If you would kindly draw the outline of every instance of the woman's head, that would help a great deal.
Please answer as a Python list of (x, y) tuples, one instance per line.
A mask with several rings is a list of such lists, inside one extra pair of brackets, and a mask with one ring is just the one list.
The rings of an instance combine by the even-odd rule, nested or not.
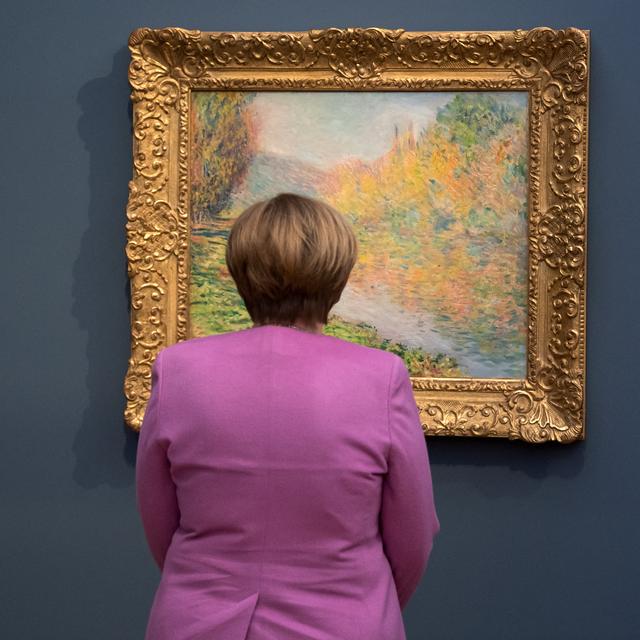
[(322, 201), (291, 193), (282, 193), (270, 199), (255, 203), (242, 212), (231, 228), (226, 249), (226, 264), (251, 317), (255, 324), (327, 323), (329, 311), (338, 301), (357, 258), (358, 245), (355, 234), (343, 215)]

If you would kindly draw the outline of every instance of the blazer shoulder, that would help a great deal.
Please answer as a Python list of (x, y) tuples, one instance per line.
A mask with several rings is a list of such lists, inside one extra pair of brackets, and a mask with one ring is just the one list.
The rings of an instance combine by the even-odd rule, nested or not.
[(195, 337), (162, 347), (158, 352), (157, 357), (161, 355), (163, 362), (172, 361), (185, 357), (190, 358), (204, 346), (210, 343), (212, 339), (224, 336), (226, 334), (213, 334), (205, 336)]
[[(187, 339), (164, 347), (158, 352), (162, 354), (163, 362), (176, 362), (185, 359), (190, 361), (197, 359), (198, 355), (208, 355), (211, 348), (217, 348), (234, 345), (240, 334), (236, 332), (228, 332)], [(340, 354), (342, 358), (348, 358), (365, 363), (378, 369), (385, 368), (390, 371), (393, 365), (405, 366), (404, 361), (400, 356), (390, 351), (337, 337), (326, 333), (325, 338), (331, 338), (332, 348), (328, 351)]]

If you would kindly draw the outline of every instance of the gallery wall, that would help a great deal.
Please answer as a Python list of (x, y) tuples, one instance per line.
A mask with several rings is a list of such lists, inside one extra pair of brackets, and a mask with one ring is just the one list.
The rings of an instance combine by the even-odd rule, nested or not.
[(3, 6), (2, 73), (2, 286), (1, 430), (0, 623), (4, 639), (141, 640), (159, 575), (148, 552), (135, 504), (134, 467), (137, 436), (123, 425), (123, 384), (129, 350), (128, 284), (124, 251), (127, 184), (131, 174), (131, 110), (129, 105), (127, 36), (137, 26), (179, 26), (209, 30), (300, 30), (333, 26), (376, 26), (414, 30), (479, 30), (575, 26), (592, 30), (589, 233), (587, 316), (587, 440), (570, 446), (532, 446), (518, 442), (430, 438), (429, 442), (436, 499), (442, 528), (424, 580), (405, 612), (408, 640), (612, 640), (638, 637), (640, 622), (637, 590), (640, 577), (638, 488), (640, 448), (638, 361), (639, 259), (635, 252), (639, 236), (637, 151), (639, 143), (635, 24), (640, 13), (631, 1), (602, 3), (596, 0), (517, 2), (506, 0), (429, 2), (245, 1), (142, 2), (136, 1), (38, 3), (26, 0)]

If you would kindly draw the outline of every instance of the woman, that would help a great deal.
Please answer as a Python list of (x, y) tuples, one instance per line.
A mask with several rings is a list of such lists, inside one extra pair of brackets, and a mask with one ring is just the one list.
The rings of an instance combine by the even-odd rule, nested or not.
[(235, 221), (227, 242), (226, 263), (254, 324), (247, 329), (191, 339), (161, 349), (152, 367), (152, 388), (138, 444), (136, 476), (138, 506), (150, 550), (162, 573), (149, 618), (145, 640), (405, 640), (402, 611), (423, 575), (439, 524), (434, 505), (427, 448), (405, 363), (398, 355), (322, 333), (331, 307), (338, 301), (358, 255), (355, 235), (341, 214), (320, 201), (292, 194), (282, 194), (249, 207)]

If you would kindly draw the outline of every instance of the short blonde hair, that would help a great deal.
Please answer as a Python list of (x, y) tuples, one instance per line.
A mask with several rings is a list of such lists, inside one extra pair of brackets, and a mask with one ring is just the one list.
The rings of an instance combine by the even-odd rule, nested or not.
[(355, 233), (342, 214), (322, 201), (292, 193), (280, 193), (273, 198), (255, 203), (242, 212), (235, 221), (229, 233), (225, 256), (226, 264), (254, 324), (290, 324), (298, 321), (327, 324), (330, 309), (339, 299), (357, 259), (358, 246)]

